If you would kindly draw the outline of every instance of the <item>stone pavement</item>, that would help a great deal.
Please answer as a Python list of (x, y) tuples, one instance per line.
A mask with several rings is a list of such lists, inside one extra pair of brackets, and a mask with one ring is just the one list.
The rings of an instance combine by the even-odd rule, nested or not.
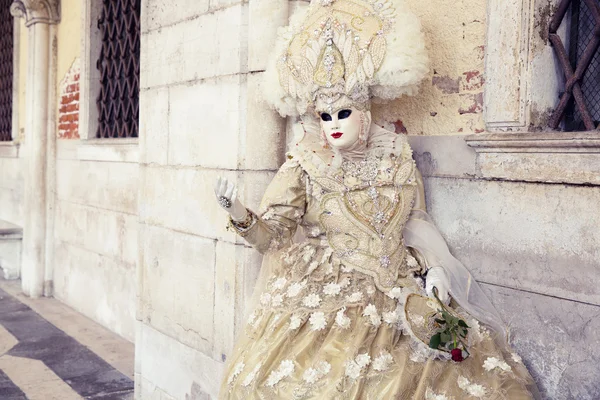
[(111, 332), (54, 299), (46, 298), (32, 300), (19, 293), (20, 282), (0, 280), (0, 400), (68, 400), (81, 399), (120, 400), (133, 399), (134, 345)]

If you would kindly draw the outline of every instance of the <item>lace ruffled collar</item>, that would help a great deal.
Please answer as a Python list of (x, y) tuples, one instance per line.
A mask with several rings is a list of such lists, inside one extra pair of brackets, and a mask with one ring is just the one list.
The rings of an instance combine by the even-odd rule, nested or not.
[(385, 129), (375, 124), (371, 126), (368, 143), (362, 159), (357, 151), (349, 154), (323, 147), (321, 140), (316, 133), (311, 132), (318, 128), (308, 126), (302, 123), (297, 123), (293, 128), (295, 137), (288, 152), (288, 157), (297, 160), (305, 171), (313, 177), (333, 177), (341, 175), (353, 175), (363, 180), (375, 179), (381, 162), (400, 157), (404, 159), (413, 157), (405, 137)]

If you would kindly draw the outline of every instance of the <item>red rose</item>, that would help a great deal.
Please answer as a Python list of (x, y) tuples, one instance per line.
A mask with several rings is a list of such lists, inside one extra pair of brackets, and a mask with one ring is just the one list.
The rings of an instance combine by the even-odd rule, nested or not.
[(464, 360), (463, 356), (462, 355), (462, 350), (457, 348), (451, 350), (452, 360), (456, 362), (460, 362)]

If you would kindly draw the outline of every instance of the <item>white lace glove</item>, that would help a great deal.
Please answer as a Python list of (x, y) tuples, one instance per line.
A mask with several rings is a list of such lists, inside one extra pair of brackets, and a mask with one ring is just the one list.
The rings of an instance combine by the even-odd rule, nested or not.
[(433, 290), (434, 286), (437, 290), (438, 298), (445, 304), (449, 304), (450, 297), (448, 292), (449, 284), (449, 280), (446, 273), (443, 268), (438, 266), (439, 267), (434, 267), (428, 270), (426, 278), (426, 292), (429, 297), (434, 297)]
[(217, 201), (222, 208), (229, 213), (234, 221), (242, 221), (246, 219), (248, 212), (245, 206), (237, 198), (238, 191), (234, 183), (230, 182), (225, 178), (220, 177), (215, 181), (214, 190)]

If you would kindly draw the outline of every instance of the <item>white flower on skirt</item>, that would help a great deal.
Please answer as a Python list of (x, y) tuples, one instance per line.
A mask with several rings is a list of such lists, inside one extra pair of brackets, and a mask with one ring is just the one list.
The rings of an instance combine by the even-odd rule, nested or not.
[(300, 283), (296, 282), (294, 283), (293, 283), (289, 286), (286, 295), (291, 298), (295, 297), (300, 294), (300, 292), (304, 289), (305, 285), (305, 281)]
[(278, 383), (283, 379), (293, 373), (295, 368), (294, 362), (291, 360), (283, 360), (279, 366), (277, 370), (271, 372), (267, 379), (266, 386), (272, 387)]
[(471, 384), (468, 390), (468, 393), (472, 396), (482, 398), (486, 395), (486, 390), (482, 385), (476, 384)]
[(392, 312), (384, 312), (383, 315), (383, 319), (386, 323), (391, 324), (395, 324), (397, 323), (399, 319), (398, 314), (394, 311), (390, 311)]
[(385, 351), (378, 356), (378, 358), (377, 356), (373, 362), (373, 369), (377, 371), (383, 371), (387, 370), (392, 363), (393, 362), (393, 358), (391, 354)]
[(436, 394), (431, 388), (427, 388), (425, 396), (425, 400), (451, 400), (444, 394)]
[(330, 283), (326, 285), (325, 285), (323, 289), (323, 292), (325, 295), (332, 296), (338, 295), (341, 291), (341, 286), (338, 284), (334, 283)]
[(327, 321), (323, 312), (315, 312), (310, 315), (309, 321), (311, 325), (311, 330), (316, 331), (321, 330), (325, 328), (327, 324)]
[(360, 376), (362, 369), (369, 365), (371, 361), (370, 357), (366, 352), (357, 356), (354, 360), (350, 360), (346, 362), (345, 375), (352, 379), (356, 379)]
[(307, 307), (313, 308), (317, 307), (321, 303), (321, 299), (319, 295), (314, 293), (307, 295), (303, 300), (302, 304)]
[(377, 310), (375, 305), (371, 304), (370, 304), (364, 309), (363, 314), (363, 316), (369, 316), (378, 315)]
[(317, 370), (323, 375), (325, 375), (329, 373), (332, 367), (331, 366), (328, 362), (324, 361), (320, 361), (322, 362), (317, 363)]
[(346, 363), (345, 374), (347, 376), (352, 379), (357, 379), (360, 375), (361, 371), (361, 367), (353, 360), (351, 360)]
[(267, 293), (263, 293), (260, 297), (260, 303), (264, 306), (268, 306), (271, 302), (272, 297), (271, 294)]
[(367, 366), (371, 363), (371, 357), (366, 353), (362, 353), (357, 356), (355, 360), (358, 365), (362, 368), (366, 367)]
[(485, 361), (483, 365), (483, 367), (486, 371), (490, 371), (496, 368), (498, 368), (504, 371), (510, 371), (511, 367), (505, 362), (495, 357), (488, 357)]
[(255, 367), (246, 377), (242, 383), (244, 387), (250, 386), (255, 379), (259, 371), (262, 366), (262, 363), (258, 363)]
[(308, 368), (304, 373), (303, 376), (303, 380), (310, 384), (314, 383), (320, 378), (320, 374), (319, 373), (316, 369), (312, 368)]
[(464, 376), (460, 376), (457, 380), (457, 383), (460, 389), (466, 390), (466, 388), (470, 385), (470, 381), (465, 377)]
[(283, 277), (281, 277), (279, 278), (273, 282), (272, 287), (273, 289), (278, 290), (282, 290), (287, 282), (287, 279)]
[(303, 379), (309, 384), (314, 383), (329, 373), (331, 369), (331, 365), (326, 361), (322, 361), (316, 364), (316, 368), (311, 368), (307, 369), (303, 375)]
[(358, 302), (362, 300), (363, 296), (362, 292), (357, 291), (346, 297), (346, 300), (349, 302)]
[(346, 309), (346, 307), (344, 307), (338, 311), (336, 315), (335, 321), (339, 327), (340, 326), (342, 329), (346, 329), (350, 327), (351, 321), (344, 313)]
[(302, 322), (302, 320), (299, 316), (295, 315), (292, 315), (290, 319), (290, 323), (289, 328), (290, 330), (294, 330), (299, 328)]
[(482, 398), (486, 395), (487, 391), (482, 385), (474, 384), (469, 381), (466, 377), (460, 376), (457, 381), (459, 388), (466, 392), (470, 395), (474, 397)]
[(369, 317), (370, 321), (371, 324), (375, 327), (379, 327), (381, 324), (381, 318), (378, 313), (375, 305), (371, 304), (370, 304), (364, 309), (363, 314), (363, 316)]
[(272, 297), (272, 301), (271, 303), (273, 307), (280, 307), (283, 303), (283, 296), (282, 294), (278, 294), (273, 296)]

